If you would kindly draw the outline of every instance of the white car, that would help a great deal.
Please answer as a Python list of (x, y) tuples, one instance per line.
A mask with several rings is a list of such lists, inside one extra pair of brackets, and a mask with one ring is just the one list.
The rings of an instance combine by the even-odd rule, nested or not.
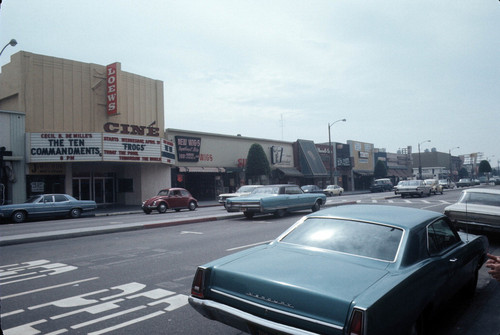
[(219, 195), (218, 200), (219, 203), (224, 205), (225, 208), (226, 206), (226, 199), (234, 197), (244, 196), (248, 195), (252, 192), (257, 188), (263, 186), (261, 185), (244, 185), (239, 188), (235, 193), (224, 193)]
[(423, 180), (406, 180), (401, 183), (401, 185), (398, 184), (397, 191), (403, 199), (407, 196), (413, 196), (415, 195), (420, 197), (427, 196), (431, 196), (431, 186), (426, 184)]
[(472, 189), (463, 190), (459, 199), (456, 203), (446, 207), (444, 210), (444, 214), (449, 217), (452, 222), (459, 228), (466, 228), (466, 226), (479, 229), (491, 231), (500, 231), (500, 190), (491, 188), (476, 188)]
[(337, 185), (328, 185), (323, 191), (325, 195), (330, 196), (336, 195), (341, 196), (344, 191), (345, 190), (341, 187)]

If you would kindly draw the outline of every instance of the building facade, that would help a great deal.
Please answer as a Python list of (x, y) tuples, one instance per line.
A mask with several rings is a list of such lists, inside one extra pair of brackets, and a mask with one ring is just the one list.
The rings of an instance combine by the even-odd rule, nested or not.
[[(171, 175), (171, 185), (186, 188), (199, 200), (215, 200), (220, 193), (233, 192), (241, 186), (246, 184), (273, 183), (300, 183), (300, 179), (304, 175), (294, 167), (294, 156), (293, 143), (283, 141), (209, 133), (167, 128), (165, 132), (166, 139), (174, 144), (176, 155), (176, 163)], [(255, 143), (260, 144), (263, 148), (271, 168), (271, 175), (257, 179), (248, 179), (245, 173), (246, 162), (249, 149)]]
[[(18, 197), (42, 193), (68, 193), (79, 199), (92, 199), (101, 205), (116, 204), (136, 204), (156, 193), (158, 184), (169, 186), (171, 166), (175, 163), (170, 156), (173, 145), (164, 139), (164, 108), (163, 85), (161, 81), (122, 71), (120, 63), (101, 65), (80, 62), (21, 51), (11, 56), (11, 62), (3, 66), (0, 76), (0, 109), (24, 114), (25, 118), (25, 143), (26, 173), (25, 194)], [(17, 199), (15, 194), (10, 200)]]

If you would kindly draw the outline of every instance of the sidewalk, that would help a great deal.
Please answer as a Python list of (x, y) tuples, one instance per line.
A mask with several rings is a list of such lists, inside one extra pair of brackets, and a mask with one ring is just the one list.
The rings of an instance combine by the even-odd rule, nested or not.
[[(88, 236), (111, 233), (155, 228), (192, 223), (205, 222), (229, 219), (237, 217), (241, 217), (241, 213), (237, 212), (233, 213), (229, 213), (222, 211), (218, 214), (212, 214), (205, 216), (198, 216), (188, 219), (180, 219), (174, 216), (162, 218), (162, 221), (152, 222), (140, 222), (100, 226), (77, 228), (58, 230), (17, 234), (17, 235), (0, 236), (0, 247), (3, 246), (61, 239)], [(120, 215), (133, 214), (139, 214), (143, 213), (141, 207), (136, 205), (117, 205), (115, 206), (101, 207), (94, 212), (96, 217)], [(222, 206), (215, 200), (211, 201), (199, 201), (199, 208)], [(337, 206), (354, 203), (355, 202), (346, 202), (344, 203), (331, 203), (323, 207)]]
[[(141, 206), (137, 205), (110, 205), (108, 206), (98, 207), (95, 212), (95, 216), (110, 216), (115, 215), (132, 214), (136, 214), (143, 213)], [(198, 201), (198, 207), (200, 208), (209, 207), (222, 206), (215, 200), (211, 201)]]

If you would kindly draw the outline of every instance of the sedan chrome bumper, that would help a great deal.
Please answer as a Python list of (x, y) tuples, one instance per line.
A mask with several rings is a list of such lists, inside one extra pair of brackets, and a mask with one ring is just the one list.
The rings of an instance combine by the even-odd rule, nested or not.
[(224, 304), (219, 303), (212, 300), (199, 299), (191, 296), (188, 300), (191, 306), (204, 316), (212, 320), (216, 320), (243, 331), (251, 334), (258, 333), (258, 329), (268, 330), (272, 333), (277, 331), (281, 333), (297, 335), (316, 335), (318, 334), (264, 319), (242, 311)]

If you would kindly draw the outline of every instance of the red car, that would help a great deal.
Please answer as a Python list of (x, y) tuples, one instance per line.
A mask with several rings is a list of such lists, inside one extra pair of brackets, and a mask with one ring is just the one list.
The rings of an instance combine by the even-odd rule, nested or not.
[(146, 214), (150, 214), (153, 210), (157, 210), (160, 213), (165, 213), (168, 209), (172, 209), (176, 211), (180, 211), (182, 209), (188, 209), (194, 211), (198, 207), (198, 203), (196, 199), (186, 190), (182, 188), (169, 188), (160, 190), (157, 196), (151, 198), (143, 202), (142, 207), (143, 210)]

